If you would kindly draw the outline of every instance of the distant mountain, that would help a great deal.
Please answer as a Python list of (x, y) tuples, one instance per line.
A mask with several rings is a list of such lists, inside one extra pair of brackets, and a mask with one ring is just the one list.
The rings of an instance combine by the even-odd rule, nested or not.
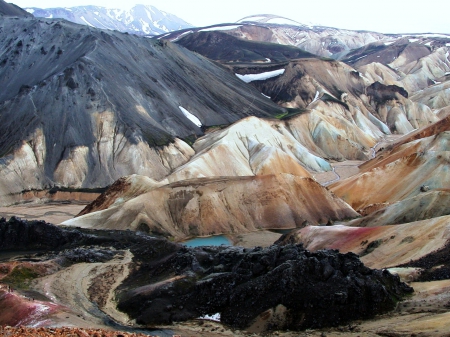
[(0, 17), (5, 16), (11, 16), (26, 17), (30, 17), (33, 15), (31, 15), (27, 12), (21, 8), (13, 4), (0, 0)]
[(371, 43), (379, 41), (387, 42), (393, 40), (394, 37), (380, 33), (365, 31), (357, 31), (314, 25), (307, 25), (278, 16), (265, 14), (261, 15), (246, 17), (233, 24), (224, 24), (201, 28), (187, 29), (169, 34), (164, 34), (161, 38), (173, 40), (176, 39), (177, 41), (186, 38), (188, 34), (200, 31), (205, 32), (220, 31), (241, 39), (255, 41), (274, 43), (296, 47), (319, 56), (340, 59), (353, 49), (359, 48)]
[(25, 8), (27, 12), (32, 13), (35, 17), (54, 18), (61, 18), (76, 23), (103, 29), (115, 30), (140, 35), (156, 35), (191, 27), (193, 26), (173, 14), (167, 13), (149, 5), (135, 5), (131, 10), (113, 9), (95, 6), (80, 6), (68, 8), (52, 8), (46, 9), (34, 8)]

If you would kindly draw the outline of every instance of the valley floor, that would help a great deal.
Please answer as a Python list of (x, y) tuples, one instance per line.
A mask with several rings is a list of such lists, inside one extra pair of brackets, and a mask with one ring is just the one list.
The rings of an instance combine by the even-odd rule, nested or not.
[(46, 203), (44, 204), (34, 203), (23, 204), (5, 207), (0, 207), (0, 216), (8, 219), (13, 216), (28, 220), (43, 220), (50, 223), (59, 224), (72, 218), (80, 212), (86, 205), (78, 203)]

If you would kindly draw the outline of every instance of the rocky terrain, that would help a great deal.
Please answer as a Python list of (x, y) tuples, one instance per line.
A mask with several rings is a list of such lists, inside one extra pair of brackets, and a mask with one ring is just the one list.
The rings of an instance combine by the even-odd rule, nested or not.
[[(111, 319), (124, 324), (132, 324), (130, 318), (136, 319), (136, 323), (146, 325), (163, 324), (221, 313), (221, 322), (233, 328), (250, 328), (256, 331), (334, 326), (357, 318), (367, 318), (394, 308), (397, 301), (413, 290), (390, 273), (365, 267), (354, 254), (341, 255), (336, 251), (308, 252), (300, 245), (274, 246), (264, 249), (257, 247), (252, 249), (221, 247), (189, 248), (160, 239), (128, 231), (88, 231), (59, 228), (44, 222), (28, 222), (13, 218), (0, 221), (0, 249), (18, 257), (31, 250), (34, 254), (4, 263), (1, 267), (1, 281), (16, 287), (23, 287), (26, 283), (34, 292), (37, 302), (28, 300), (28, 310), (21, 310), (21, 316), (14, 316), (16, 320), (26, 321), (53, 320), (61, 310), (80, 312), (98, 325)], [(37, 304), (50, 308), (39, 313), (33, 313)], [(1, 297), (1, 301), (12, 301), (9, 291)], [(112, 306), (116, 300), (118, 309), (127, 313), (129, 318)], [(60, 289), (71, 284), (70, 292)], [(256, 288), (260, 296), (253, 296)], [(3, 313), (1, 318), (8, 321)]]

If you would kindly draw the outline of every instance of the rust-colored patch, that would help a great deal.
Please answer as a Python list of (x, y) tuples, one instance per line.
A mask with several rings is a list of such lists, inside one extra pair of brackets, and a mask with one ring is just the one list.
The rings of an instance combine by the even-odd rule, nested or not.
[(125, 189), (132, 184), (127, 181), (126, 177), (122, 177), (113, 183), (108, 190), (103, 193), (99, 196), (92, 202), (88, 205), (79, 213), (74, 217), (77, 217), (93, 212), (101, 210), (106, 209), (114, 202), (117, 196), (125, 190)]
[(388, 203), (375, 203), (377, 204), (372, 204), (367, 206), (363, 208), (358, 210), (358, 213), (362, 215), (362, 216), (366, 216), (374, 212), (384, 208), (388, 206), (390, 204)]

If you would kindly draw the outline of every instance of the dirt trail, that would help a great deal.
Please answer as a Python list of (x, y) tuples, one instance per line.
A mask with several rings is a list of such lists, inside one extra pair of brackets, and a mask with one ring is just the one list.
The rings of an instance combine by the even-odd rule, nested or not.
[(79, 263), (56, 273), (37, 280), (33, 287), (37, 291), (43, 289), (46, 296), (55, 302), (66, 306), (71, 309), (76, 316), (81, 317), (85, 320), (98, 326), (105, 326), (111, 323), (111, 319), (121, 324), (128, 325), (129, 319), (124, 313), (120, 312), (115, 308), (114, 295), (115, 290), (120, 284), (129, 274), (129, 264), (132, 260), (132, 253), (126, 250), (123, 255), (105, 263)]

